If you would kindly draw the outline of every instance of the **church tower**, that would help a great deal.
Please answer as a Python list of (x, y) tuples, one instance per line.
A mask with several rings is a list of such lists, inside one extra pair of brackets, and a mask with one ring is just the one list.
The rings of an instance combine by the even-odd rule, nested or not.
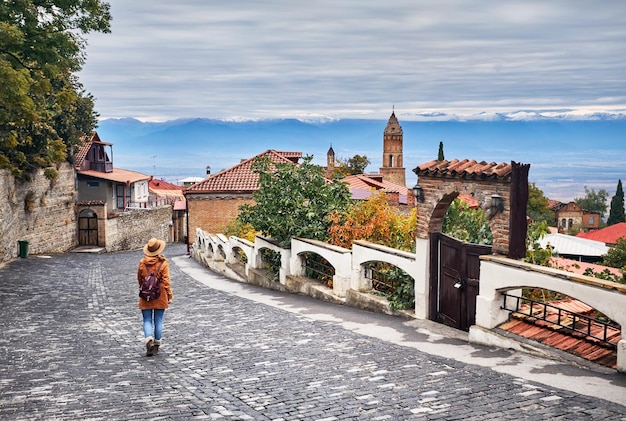
[(327, 168), (330, 172), (331, 171), (334, 169), (335, 165), (335, 153), (331, 145), (327, 153)]
[(406, 174), (403, 164), (403, 131), (395, 115), (393, 110), (388, 122), (383, 135), (383, 151), (382, 166), (380, 172), (386, 180), (402, 186), (406, 186)]

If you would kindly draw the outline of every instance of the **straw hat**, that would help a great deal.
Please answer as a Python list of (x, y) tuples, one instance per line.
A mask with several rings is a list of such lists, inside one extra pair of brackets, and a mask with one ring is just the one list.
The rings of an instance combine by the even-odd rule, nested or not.
[(143, 248), (143, 251), (146, 256), (156, 256), (162, 253), (166, 245), (165, 241), (156, 239), (157, 238), (151, 238)]

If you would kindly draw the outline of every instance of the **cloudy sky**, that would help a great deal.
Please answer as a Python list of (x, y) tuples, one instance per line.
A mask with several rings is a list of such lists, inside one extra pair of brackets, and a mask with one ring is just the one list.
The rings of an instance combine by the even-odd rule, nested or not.
[(111, 34), (88, 34), (87, 62), (79, 76), (87, 91), (94, 95), (100, 117), (135, 117), (146, 121), (193, 117), (226, 118), (310, 117), (387, 119), (393, 106), (402, 120), (440, 113), (468, 116), (523, 110), (576, 114), (607, 112), (626, 114), (626, 2), (621, 0), (586, 1), (402, 0), (239, 0), (225, 1), (203, 0), (109, 0), (113, 17)]

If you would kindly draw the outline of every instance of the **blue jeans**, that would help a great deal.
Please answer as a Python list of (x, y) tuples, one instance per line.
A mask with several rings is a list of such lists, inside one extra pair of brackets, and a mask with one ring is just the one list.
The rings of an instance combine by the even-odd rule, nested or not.
[(141, 310), (143, 318), (143, 329), (145, 338), (152, 337), (156, 340), (160, 341), (162, 337), (163, 327), (163, 321), (164, 317), (165, 309), (148, 309), (146, 310)]

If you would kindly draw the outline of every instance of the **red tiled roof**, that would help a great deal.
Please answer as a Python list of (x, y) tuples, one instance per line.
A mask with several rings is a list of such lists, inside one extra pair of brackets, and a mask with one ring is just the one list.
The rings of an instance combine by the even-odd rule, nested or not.
[[(566, 323), (569, 313), (559, 313), (556, 308), (547, 307), (544, 315), (542, 306), (536, 306), (533, 313), (537, 318), (522, 314), (515, 314), (506, 322), (498, 327), (503, 330), (541, 343), (608, 367), (616, 368), (617, 353), (615, 349), (597, 339), (556, 324), (557, 318), (561, 317), (561, 324)], [(568, 299), (548, 303), (551, 305), (573, 313), (587, 315), (591, 314), (594, 309), (584, 303), (568, 297)], [(591, 334), (597, 337), (603, 337), (605, 327), (607, 332), (607, 340), (614, 344), (621, 340), (621, 330), (617, 327), (607, 326), (591, 322)], [(528, 308), (520, 309), (528, 313)]]
[(587, 232), (581, 232), (577, 234), (577, 237), (603, 242), (608, 245), (612, 245), (616, 244), (618, 238), (622, 237), (626, 239), (626, 222), (622, 222), (600, 229)]
[(149, 181), (149, 191), (153, 194), (160, 198), (165, 198), (177, 201), (180, 200), (184, 200), (183, 191), (181, 187), (167, 182), (163, 180), (155, 179), (154, 178)]
[(179, 186), (170, 183), (163, 180), (152, 178), (149, 183), (149, 187), (150, 189), (159, 190), (168, 190), (177, 191), (182, 193), (182, 188)]
[(594, 272), (599, 273), (603, 272), (604, 270), (608, 270), (613, 274), (618, 276), (622, 276), (620, 269), (597, 264), (583, 262), (581, 261), (559, 257), (552, 257), (550, 261), (553, 267), (560, 268), (566, 271), (579, 274), (584, 274), (586, 269), (592, 269)]
[(74, 164), (77, 169), (80, 167), (88, 153), (93, 143), (97, 143), (109, 146), (112, 144), (101, 141), (96, 131), (92, 131), (89, 135), (85, 135), (81, 137), (81, 143), (77, 151), (74, 155)]
[(470, 209), (476, 209), (480, 208), (480, 204), (476, 198), (468, 194), (461, 193), (457, 197), (468, 205)]
[(228, 169), (215, 174), (189, 187), (185, 192), (194, 193), (210, 193), (233, 192), (253, 192), (259, 189), (258, 183), (259, 179), (258, 174), (254, 173), (251, 168), (253, 161), (258, 157), (267, 156), (273, 163), (288, 163), (295, 164), (297, 159), (302, 157), (302, 153), (298, 152), (284, 152), (273, 150), (267, 150)]
[(562, 204), (563, 203), (557, 200), (548, 199), (548, 201), (547, 205), (548, 209), (554, 210), (554, 209)]
[(511, 163), (488, 163), (484, 161), (478, 162), (474, 160), (461, 160), (455, 159), (450, 161), (446, 160), (434, 160), (420, 165), (413, 170), (417, 175), (440, 175), (463, 178), (477, 178), (481, 179), (490, 178), (497, 178), (502, 179), (510, 177), (512, 172), (512, 167)]
[(358, 174), (356, 175), (351, 175), (341, 179), (341, 181), (347, 183), (352, 195), (352, 199), (367, 199), (375, 191), (379, 190), (391, 193), (398, 193), (400, 203), (407, 203), (407, 198), (409, 194), (409, 189), (405, 186), (399, 185), (386, 180), (379, 174)]

